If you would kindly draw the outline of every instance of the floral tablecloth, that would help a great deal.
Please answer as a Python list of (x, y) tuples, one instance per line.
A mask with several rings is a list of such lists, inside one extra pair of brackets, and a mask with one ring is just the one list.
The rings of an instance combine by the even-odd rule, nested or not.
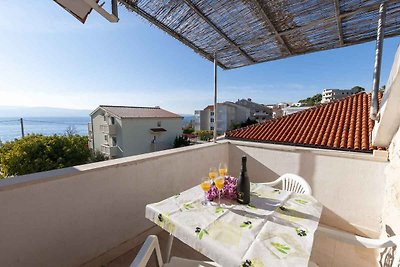
[(318, 225), (322, 210), (322, 206), (314, 197), (275, 189), (265, 185), (251, 183), (251, 203), (247, 205), (240, 205), (234, 200), (221, 200), (221, 207), (214, 203), (205, 206), (200, 203), (204, 198), (204, 194), (199, 185), (195, 187), (157, 203), (146, 205), (146, 217), (185, 243), (224, 267), (234, 266), (253, 267), (288, 266), (307, 266), (312, 248), (314, 233)]

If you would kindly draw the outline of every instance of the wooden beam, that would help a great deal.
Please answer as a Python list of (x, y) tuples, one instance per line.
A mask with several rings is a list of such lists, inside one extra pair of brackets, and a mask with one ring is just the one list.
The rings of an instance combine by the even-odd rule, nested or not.
[[(252, 63), (256, 63), (256, 60), (255, 60), (250, 56), (242, 49), (241, 50), (240, 46), (233, 41), (219, 28), (205, 15), (189, 0), (182, 0), (199, 16), (210, 26), (221, 36), (228, 42), (233, 46), (245, 57)], [(217, 52), (219, 51), (214, 51)]]
[[(143, 10), (134, 5), (128, 3), (124, 0), (117, 0), (122, 3), (130, 10), (136, 13), (144, 18), (162, 30), (166, 32), (192, 49), (197, 53), (201, 55), (205, 58), (211, 61), (214, 61), (214, 56), (208, 53), (202, 49), (198, 47), (190, 41), (165, 25)], [(224, 69), (228, 69), (225, 65), (220, 62), (217, 62), (220, 67)]]
[(339, 0), (334, 0), (335, 10), (336, 17), (338, 30), (338, 37), (340, 46), (343, 46), (344, 44), (343, 33), (342, 29), (342, 25), (340, 15), (340, 5)]
[(263, 18), (263, 19), (268, 26), (273, 32), (273, 34), (277, 40), (285, 49), (291, 56), (292, 52), (289, 47), (288, 45), (283, 39), (279, 33), (276, 28), (271, 21), (268, 16), (265, 9), (262, 6), (262, 5), (259, 0), (254, 0), (254, 4), (255, 3), (257, 8), (260, 12)]

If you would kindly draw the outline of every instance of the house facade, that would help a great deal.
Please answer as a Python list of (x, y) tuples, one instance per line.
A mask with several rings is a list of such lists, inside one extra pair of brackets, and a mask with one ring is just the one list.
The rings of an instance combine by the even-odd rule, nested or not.
[(250, 109), (250, 119), (255, 120), (258, 122), (260, 122), (274, 118), (273, 117), (273, 112), (272, 108), (266, 106), (258, 103), (253, 102), (251, 98), (247, 98), (249, 99), (242, 99), (235, 102), (235, 104), (245, 107)]
[(324, 89), (322, 94), (322, 98), (321, 103), (328, 103), (354, 94), (356, 92), (352, 90), (332, 89)]
[(90, 114), (91, 118), (91, 123), (89, 126), (89, 147), (96, 151), (100, 151), (110, 158), (118, 158), (158, 151), (172, 148), (175, 137), (182, 134), (182, 126), (181, 128), (182, 117), (178, 115), (160, 108), (161, 107), (140, 107), (118, 106), (111, 106), (101, 105)]
[(236, 104), (232, 102), (225, 102), (223, 103), (218, 103), (217, 112), (217, 116), (215, 116), (214, 107), (213, 105), (209, 105), (204, 110), (195, 110), (195, 131), (206, 130), (213, 131), (215, 126), (215, 120), (217, 120), (217, 133), (221, 134), (228, 130), (232, 124), (236, 123), (240, 123), (246, 121), (250, 116), (250, 109)]

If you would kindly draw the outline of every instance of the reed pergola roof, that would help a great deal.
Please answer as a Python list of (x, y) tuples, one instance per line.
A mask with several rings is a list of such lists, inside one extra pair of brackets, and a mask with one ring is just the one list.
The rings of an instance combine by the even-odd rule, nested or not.
[[(212, 0), (118, 0), (130, 10), (135, 12), (147, 20), (183, 43), (208, 60), (213, 61), (215, 52), (219, 66), (225, 69), (230, 69), (263, 62), (319, 51), (357, 44), (374, 40), (377, 32), (378, 11), (382, 0)], [(386, 16), (385, 37), (392, 37), (400, 34), (400, 0), (387, 0), (386, 5)]]

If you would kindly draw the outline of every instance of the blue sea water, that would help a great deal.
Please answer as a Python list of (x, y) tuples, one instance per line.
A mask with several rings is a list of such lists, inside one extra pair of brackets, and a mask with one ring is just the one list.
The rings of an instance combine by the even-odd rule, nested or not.
[[(60, 135), (65, 134), (68, 128), (75, 130), (77, 134), (82, 135), (88, 135), (88, 126), (87, 126), (90, 121), (90, 117), (34, 117), (30, 118), (28, 117), (23, 118), (24, 131), (25, 135), (36, 133), (34, 134), (52, 135), (56, 134)], [(0, 117), (0, 141), (2, 142), (11, 141), (15, 139), (21, 137), (21, 129), (20, 118), (6, 117)]]
[[(87, 126), (90, 121), (90, 117), (27, 117), (23, 118), (24, 130), (25, 135), (36, 133), (34, 134), (52, 135), (56, 134), (60, 135), (65, 134), (68, 128), (73, 128), (77, 134), (82, 135), (88, 135), (88, 126)], [(12, 117), (0, 117), (0, 142), (12, 141), (16, 138), (21, 138), (21, 129), (20, 118)], [(194, 116), (184, 116), (182, 122), (182, 126), (184, 126), (192, 120)]]

